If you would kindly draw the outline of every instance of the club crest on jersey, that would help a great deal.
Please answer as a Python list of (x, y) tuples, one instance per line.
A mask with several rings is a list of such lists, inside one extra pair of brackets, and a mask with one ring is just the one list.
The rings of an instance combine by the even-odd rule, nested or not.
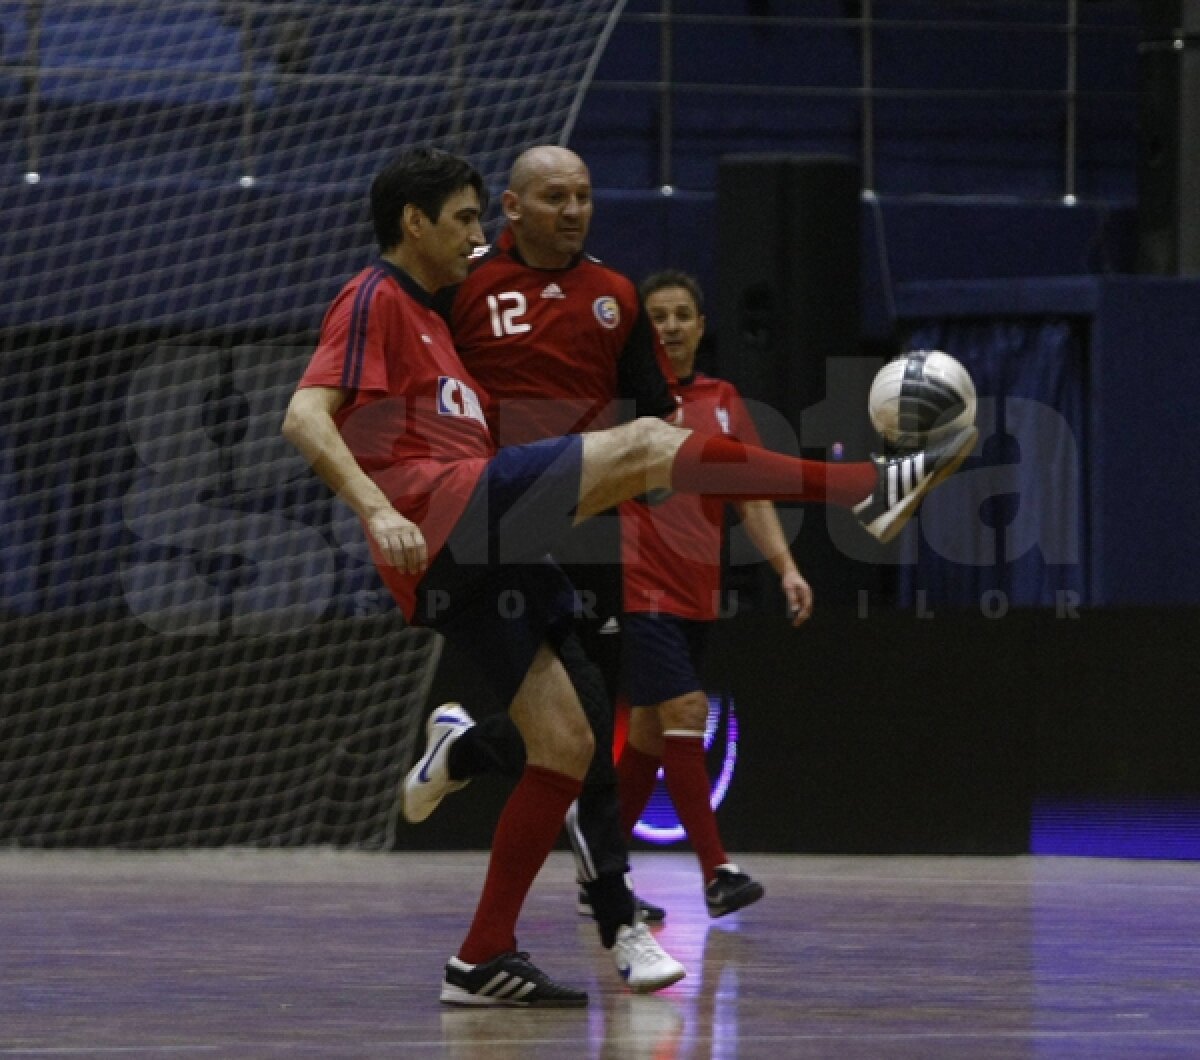
[(437, 410), (440, 415), (457, 416), (472, 419), (485, 426), (486, 422), (480, 401), (471, 387), (457, 379), (440, 375), (437, 386)]
[(602, 296), (593, 302), (593, 311), (596, 318), (601, 325), (608, 329), (615, 329), (620, 322), (620, 309), (619, 304), (613, 296)]

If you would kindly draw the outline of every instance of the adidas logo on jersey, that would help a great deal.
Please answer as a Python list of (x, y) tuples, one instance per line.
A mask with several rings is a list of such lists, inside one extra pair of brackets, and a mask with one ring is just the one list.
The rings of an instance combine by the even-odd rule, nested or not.
[(564, 299), (565, 295), (560, 286), (556, 282), (551, 282), (541, 291), (541, 298), (546, 299)]

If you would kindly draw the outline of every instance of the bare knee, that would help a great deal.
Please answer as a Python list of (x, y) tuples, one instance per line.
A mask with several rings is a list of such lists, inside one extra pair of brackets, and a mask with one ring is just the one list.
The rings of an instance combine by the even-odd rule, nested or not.
[(540, 727), (532, 742), (527, 741), (527, 759), (529, 763), (558, 771), (581, 780), (587, 772), (594, 754), (595, 744), (594, 737), (582, 709), (558, 711), (552, 724)]
[(698, 690), (675, 698), (660, 705), (659, 711), (661, 726), (664, 732), (678, 731), (703, 733), (706, 729), (709, 704), (706, 695)]
[(591, 728), (581, 707), (572, 693), (553, 702), (545, 702), (534, 712), (514, 711), (513, 716), (525, 739), (527, 763), (551, 769), (581, 780), (589, 768), (594, 751), (595, 743)]
[(581, 477), (578, 513), (581, 518), (588, 517), (648, 490), (664, 488), (670, 485), (671, 469), (676, 453), (690, 432), (651, 417), (643, 417), (618, 427), (583, 435), (584, 468)]
[(634, 433), (638, 459), (649, 469), (661, 466), (668, 470), (677, 450), (690, 432), (671, 425), (658, 418), (652, 417), (640, 417), (631, 423)]
[(571, 681), (557, 655), (547, 644), (542, 644), (509, 708), (509, 713), (525, 741), (527, 763), (582, 779), (591, 763), (594, 746), (592, 731)]
[(628, 431), (624, 466), (641, 469), (639, 490), (665, 488), (670, 486), (671, 469), (676, 453), (691, 432), (671, 425), (656, 417), (640, 417), (621, 428)]

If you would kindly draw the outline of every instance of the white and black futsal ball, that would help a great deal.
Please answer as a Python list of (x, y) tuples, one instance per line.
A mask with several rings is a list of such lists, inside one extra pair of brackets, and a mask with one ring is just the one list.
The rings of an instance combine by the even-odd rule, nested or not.
[(972, 425), (976, 414), (976, 391), (970, 375), (958, 360), (941, 351), (917, 350), (906, 353), (884, 365), (876, 375), (869, 392), (869, 415), (875, 428), (891, 446), (903, 449), (924, 448), (948, 432)]

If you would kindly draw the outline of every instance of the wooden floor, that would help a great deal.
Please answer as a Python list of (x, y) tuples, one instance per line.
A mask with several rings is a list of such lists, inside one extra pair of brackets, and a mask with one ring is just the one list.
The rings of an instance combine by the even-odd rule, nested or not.
[(589, 922), (576, 916), (569, 859), (557, 852), (536, 885), (522, 921), (521, 943), (552, 976), (588, 988), (592, 1001), (585, 1011), (455, 1010), (436, 1001), (442, 966), (465, 930), (482, 877), (484, 855), (216, 851), (178, 854), (0, 852), (0, 1056), (280, 1058), (284, 1057), (643, 1058), (740, 1057), (933, 1058), (1200, 1057), (1200, 864), (1069, 859), (973, 859), (745, 857), (742, 864), (766, 883), (767, 899), (748, 911), (714, 922), (704, 913), (695, 863), (687, 853), (636, 854), (638, 889), (670, 910), (659, 941), (688, 967), (688, 978), (658, 996), (627, 995)]

